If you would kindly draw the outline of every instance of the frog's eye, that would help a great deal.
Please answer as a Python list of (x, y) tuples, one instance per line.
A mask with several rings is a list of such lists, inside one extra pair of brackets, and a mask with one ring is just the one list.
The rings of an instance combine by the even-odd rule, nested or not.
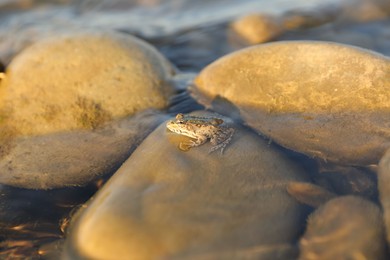
[(180, 113), (176, 115), (176, 119), (181, 120), (179, 119), (183, 119), (184, 115), (181, 113)]
[(181, 124), (185, 123), (183, 122), (185, 121), (180, 119), (175, 121), (177, 122), (175, 123)]
[(218, 118), (214, 118), (211, 120), (211, 124), (214, 125), (219, 125), (223, 123), (224, 121), (221, 119)]

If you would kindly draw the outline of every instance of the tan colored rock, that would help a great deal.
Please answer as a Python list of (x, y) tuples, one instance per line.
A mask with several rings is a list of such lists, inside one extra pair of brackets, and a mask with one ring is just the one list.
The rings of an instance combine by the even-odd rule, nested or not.
[(316, 210), (309, 218), (306, 231), (300, 242), (300, 260), (310, 260), (314, 259), (322, 260), (345, 259), (388, 259), (388, 255), (386, 251), (385, 235), (381, 211), (379, 207), (370, 201), (354, 196), (346, 196), (331, 200)]
[(21, 188), (36, 189), (47, 189), (83, 186), (115, 172), (145, 137), (167, 117), (152, 111), (146, 111), (135, 116), (114, 121), (94, 131), (83, 130), (50, 134), (38, 136), (18, 137), (8, 140), (7, 146), (0, 147), (0, 183)]
[[(291, 181), (306, 181), (307, 179), (300, 168), (264, 140), (252, 132), (224, 118), (226, 126), (233, 127), (235, 131), (232, 141), (225, 149), (223, 155), (219, 152), (208, 153), (212, 145), (209, 142), (185, 152), (178, 148), (180, 142), (190, 139), (168, 131), (164, 123), (150, 135), (145, 140), (99, 192), (73, 222), (68, 239), (65, 259), (74, 259), (81, 256), (90, 259), (185, 259), (225, 259), (229, 258), (266, 259), (294, 259), (297, 253), (293, 245), (298, 238), (306, 215), (302, 205), (286, 193), (286, 186)], [(201, 116), (214, 116), (206, 112), (197, 112)]]
[(390, 146), (390, 125), (388, 119), (390, 115), (390, 62), (389, 58), (370, 51), (350, 46), (325, 42), (299, 41), (301, 42), (280, 42), (256, 46), (236, 52), (221, 58), (204, 69), (195, 80), (195, 86), (192, 90), (193, 94), (200, 103), (217, 110), (223, 105), (223, 113), (229, 113), (226, 107), (230, 107), (230, 112), (239, 113), (247, 124), (284, 146), (306, 154), (341, 163), (361, 165), (378, 163), (385, 149)]
[(235, 33), (236, 33), (251, 44), (255, 44), (267, 42), (280, 35), (284, 30), (281, 20), (275, 16), (264, 14), (251, 14), (240, 18), (235, 21), (231, 24), (231, 27)]
[(253, 44), (265, 43), (275, 39), (287, 32), (293, 30), (315, 27), (335, 20), (337, 15), (340, 11), (339, 8), (332, 6), (326, 6), (315, 10), (291, 10), (281, 15), (274, 15), (262, 13), (255, 13), (243, 16), (232, 22), (230, 26), (233, 32), (234, 32), (248, 43)]
[(280, 18), (282, 21), (283, 26), (286, 31), (291, 30), (300, 30), (320, 26), (327, 23), (334, 22), (337, 18), (341, 11), (340, 6), (328, 5), (320, 6), (312, 10), (302, 9), (291, 10), (284, 13)]
[(29, 47), (13, 59), (7, 68), (5, 78), (1, 81), (0, 90), (0, 103), (1, 115), (7, 119), (7, 126), (12, 127), (17, 134), (28, 135), (36, 135), (76, 129), (93, 129), (110, 119), (121, 118), (147, 108), (165, 108), (168, 98), (174, 90), (167, 83), (173, 72), (172, 68), (164, 57), (148, 44), (132, 36), (110, 32), (79, 32), (50, 38), (37, 43)]
[(301, 182), (292, 182), (288, 184), (287, 189), (288, 193), (300, 202), (313, 207), (318, 207), (324, 204), (328, 201), (336, 197), (337, 195), (327, 190), (320, 186), (314, 184)]

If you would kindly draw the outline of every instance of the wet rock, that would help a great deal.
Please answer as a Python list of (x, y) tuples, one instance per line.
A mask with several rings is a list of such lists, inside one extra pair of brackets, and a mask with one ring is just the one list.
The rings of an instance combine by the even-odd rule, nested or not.
[(309, 183), (299, 182), (292, 182), (288, 184), (287, 189), (288, 193), (300, 202), (308, 205), (312, 207), (318, 207), (324, 204), (328, 201), (336, 197), (337, 195), (327, 190), (320, 186)]
[(38, 136), (18, 137), (9, 140), (6, 147), (2, 147), (2, 156), (0, 160), (0, 183), (23, 188), (36, 189), (48, 189), (77, 186), (83, 186), (97, 179), (112, 173), (124, 162), (144, 137), (167, 117), (149, 110), (136, 116), (114, 121), (94, 131), (83, 130), (50, 134)]
[(389, 233), (390, 227), (390, 149), (389, 149), (380, 161), (378, 173), (378, 186), (380, 197), (380, 201), (383, 209), (384, 215), (384, 220), (387, 231), (387, 240), (390, 245), (390, 231)]
[[(245, 39), (247, 43), (252, 44), (264, 43), (273, 40), (279, 40), (285, 38), (294, 37), (297, 31), (299, 35), (302, 30), (304, 35), (311, 32), (304, 31), (306, 29), (332, 24), (331, 28), (319, 28), (320, 32), (326, 30), (328, 34), (334, 34), (334, 38), (338, 38), (337, 42), (347, 42), (342, 40), (347, 34), (348, 38), (354, 37), (350, 32), (340, 33), (339, 28), (345, 24), (357, 24), (365, 22), (383, 20), (389, 16), (390, 12), (390, 4), (385, 0), (357, 0), (359, 1), (335, 3), (325, 3), (310, 9), (306, 8), (288, 10), (284, 13), (279, 15), (263, 14), (259, 13), (246, 15), (238, 19), (232, 23), (231, 27), (241, 38)], [(323, 33), (319, 33), (318, 37), (326, 38)], [(367, 36), (367, 32), (363, 31), (361, 37)], [(356, 39), (357, 46), (363, 46)], [(283, 35), (287, 32), (287, 37)]]
[(333, 43), (302, 41), (300, 42), (280, 42), (251, 47), (223, 57), (205, 68), (195, 80), (195, 85), (192, 89), (193, 96), (201, 103), (218, 111), (223, 107), (222, 113), (237, 113), (248, 125), (284, 146), (311, 156), (343, 164), (362, 165), (374, 164), (378, 162), (387, 147), (390, 147), (390, 124), (388, 120), (390, 113), (390, 59), (379, 54), (355, 47)]
[(334, 191), (336, 193), (342, 195), (354, 195), (366, 198), (375, 200), (378, 196), (377, 185), (377, 180), (376, 171), (364, 167), (360, 167), (342, 166), (332, 164), (320, 163), (320, 168), (318, 173), (313, 175), (313, 178), (315, 182)]
[(323, 260), (328, 259), (389, 259), (386, 250), (384, 230), (381, 211), (378, 206), (373, 203), (355, 196), (346, 196), (331, 200), (317, 210), (309, 217), (307, 229), (299, 244), (301, 250), (299, 259), (304, 260), (315, 259), (319, 259)]
[(82, 257), (111, 259), (124, 258), (146, 259), (167, 258), (171, 259), (196, 258), (209, 258), (294, 259), (297, 253), (293, 244), (299, 236), (306, 214), (303, 206), (287, 194), (286, 187), (290, 181), (306, 181), (307, 178), (301, 168), (296, 165), (259, 136), (221, 116), (205, 112), (198, 112), (197, 116), (202, 116), (223, 118), (225, 126), (233, 127), (235, 131), (232, 141), (225, 149), (223, 154), (218, 151), (208, 153), (212, 145), (208, 142), (185, 152), (178, 148), (180, 142), (188, 142), (190, 138), (167, 131), (165, 123), (151, 133), (108, 182), (79, 214), (71, 226), (65, 253), (69, 259), (77, 259)]
[(282, 25), (281, 21), (278, 17), (270, 15), (262, 14), (252, 14), (245, 16), (238, 19), (231, 24), (231, 27), (234, 32), (251, 44), (263, 43), (271, 40), (282, 33), (284, 29)]
[(239, 18), (231, 23), (231, 29), (249, 44), (256, 44), (268, 42), (275, 39), (289, 31), (319, 26), (334, 20), (339, 12), (339, 9), (333, 6), (327, 6), (314, 10), (291, 10), (279, 15), (263, 14), (259, 13), (255, 14), (250, 14)]
[(339, 7), (332, 5), (327, 5), (325, 6), (321, 6), (315, 9), (311, 10), (304, 10), (306, 9), (300, 10), (300, 9), (288, 11), (281, 16), (281, 18), (285, 31), (292, 30), (298, 30), (311, 28), (315, 27), (320, 26), (333, 21), (337, 18), (341, 11)]
[(0, 106), (2, 118), (6, 118), (6, 124), (18, 134), (25, 135), (36, 135), (76, 129), (93, 129), (110, 119), (120, 118), (148, 108), (166, 108), (168, 98), (174, 90), (167, 83), (173, 71), (167, 60), (152, 47), (140, 40), (130, 36), (111, 32), (84, 32), (53, 37), (42, 41), (31, 46), (18, 55), (7, 67), (5, 78), (1, 83), (0, 90)]

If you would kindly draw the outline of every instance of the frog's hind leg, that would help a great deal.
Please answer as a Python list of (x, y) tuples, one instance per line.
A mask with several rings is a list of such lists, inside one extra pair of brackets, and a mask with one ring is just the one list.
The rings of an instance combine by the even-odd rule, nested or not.
[(218, 150), (219, 149), (221, 149), (221, 153), (222, 155), (225, 148), (230, 142), (232, 138), (234, 133), (234, 129), (233, 128), (229, 128), (220, 133), (215, 138), (211, 138), (210, 143), (214, 145), (210, 150), (209, 153), (211, 153)]

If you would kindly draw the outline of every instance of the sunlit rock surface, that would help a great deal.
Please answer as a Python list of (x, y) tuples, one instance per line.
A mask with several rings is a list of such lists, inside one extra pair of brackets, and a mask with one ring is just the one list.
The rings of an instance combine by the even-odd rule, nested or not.
[[(233, 140), (225, 149), (223, 155), (218, 151), (209, 154), (211, 143), (207, 143), (184, 152), (178, 148), (180, 142), (188, 141), (188, 137), (181, 136), (166, 129), (165, 123), (147, 137), (130, 157), (90, 202), (86, 209), (81, 211), (71, 227), (66, 252), (68, 259), (76, 259), (84, 257), (88, 259), (147, 259), (168, 258), (172, 259), (195, 258), (210, 258), (293, 259), (298, 253), (293, 245), (302, 230), (306, 215), (304, 207), (287, 193), (286, 186), (291, 181), (306, 181), (307, 178), (302, 170), (259, 136), (224, 118), (226, 125), (235, 129)], [(197, 112), (201, 116), (212, 116), (213, 114), (205, 112)]]
[(191, 90), (198, 101), (207, 106), (216, 109), (223, 107), (223, 113), (239, 114), (248, 125), (284, 146), (311, 156), (344, 164), (363, 165), (377, 163), (385, 150), (390, 144), (389, 120), (390, 114), (390, 59), (379, 54), (355, 47), (325, 42), (282, 42), (261, 45), (249, 48), (224, 56), (204, 69), (195, 80), (195, 86)]
[(378, 187), (380, 195), (380, 201), (383, 209), (384, 219), (385, 224), (387, 231), (387, 240), (389, 244), (390, 242), (390, 148), (385, 154), (381, 160), (379, 165), (378, 176)]
[(150, 132), (167, 117), (152, 111), (147, 111), (136, 116), (114, 121), (94, 131), (83, 130), (50, 134), (38, 136), (20, 137), (15, 138), (8, 142), (6, 147), (2, 147), (2, 156), (0, 160), (0, 183), (23, 188), (38, 189), (47, 189), (85, 185), (99, 178), (114, 172), (128, 157), (145, 136)]
[(307, 225), (307, 229), (300, 241), (300, 260), (309, 260), (356, 259), (388, 259), (388, 255), (386, 251), (385, 234), (380, 208), (372, 202), (363, 199), (356, 196), (346, 196), (331, 200), (316, 210), (309, 218)]
[(294, 10), (290, 10), (282, 14), (274, 15), (263, 13), (252, 13), (239, 18), (233, 21), (230, 25), (231, 29), (242, 39), (248, 44), (256, 44), (268, 42), (272, 40), (277, 40), (282, 35), (292, 30), (300, 30), (319, 26), (335, 20), (341, 11), (338, 9), (341, 7), (336, 7), (332, 5), (328, 5), (311, 10), (300, 9)]
[(275, 17), (270, 15), (260, 14), (251, 14), (240, 18), (235, 21), (231, 24), (232, 30), (242, 37), (244, 39), (250, 43), (254, 44), (266, 42), (271, 40), (283, 32), (284, 30), (282, 22), (279, 17)]
[(146, 43), (131, 36), (110, 32), (85, 32), (54, 37), (39, 42), (25, 50), (16, 57), (7, 68), (5, 78), (1, 81), (0, 94), (1, 123), (12, 129), (16, 134), (29, 135), (36, 135), (76, 129), (93, 129), (110, 119), (120, 118), (148, 108), (166, 108), (167, 100), (173, 90), (167, 83), (173, 71), (167, 60), (152, 47)]

